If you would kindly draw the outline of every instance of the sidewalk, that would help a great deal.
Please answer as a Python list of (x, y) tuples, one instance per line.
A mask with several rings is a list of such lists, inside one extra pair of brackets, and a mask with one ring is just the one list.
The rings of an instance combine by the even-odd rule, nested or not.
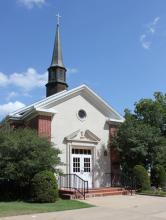
[(94, 220), (105, 220), (109, 219), (120, 220), (159, 220), (166, 219), (166, 198), (161, 197), (141, 196), (112, 196), (104, 197), (90, 198), (85, 201), (89, 203), (97, 206), (97, 207), (75, 210), (57, 212), (37, 214), (11, 217), (0, 218), (0, 220)]

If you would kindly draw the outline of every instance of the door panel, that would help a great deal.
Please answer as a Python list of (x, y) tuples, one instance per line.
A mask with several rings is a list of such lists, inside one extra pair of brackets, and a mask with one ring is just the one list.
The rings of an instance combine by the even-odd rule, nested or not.
[(72, 173), (76, 174), (81, 178), (84, 180), (88, 181), (88, 184), (89, 188), (92, 188), (92, 159), (91, 150), (87, 149), (72, 149), (72, 154), (71, 169)]
[(84, 157), (84, 172), (86, 173), (90, 173), (91, 171), (91, 158)]

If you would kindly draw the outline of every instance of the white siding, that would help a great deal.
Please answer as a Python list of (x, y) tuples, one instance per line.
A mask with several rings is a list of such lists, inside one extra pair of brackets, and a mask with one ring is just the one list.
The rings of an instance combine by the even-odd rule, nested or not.
[[(84, 130), (88, 129), (101, 139), (94, 152), (95, 152), (94, 158), (95, 158), (94, 165), (95, 163), (94, 170), (94, 186), (96, 187), (109, 185), (109, 175), (105, 175), (105, 173), (110, 173), (110, 167), (109, 152), (108, 156), (104, 156), (104, 149), (107, 149), (108, 145), (109, 137), (109, 131), (108, 126), (106, 123), (106, 117), (98, 110), (84, 98), (80, 95), (77, 96), (72, 98), (68, 100), (53, 107), (58, 113), (53, 117), (52, 122), (51, 134), (52, 136), (52, 141), (55, 145), (57, 147), (61, 150), (62, 154), (61, 155), (61, 160), (67, 165), (62, 167), (64, 173), (68, 172), (67, 169), (68, 162), (66, 158), (67, 148), (68, 146), (64, 142), (64, 138), (74, 132), (80, 129)], [(86, 120), (82, 121), (77, 117), (77, 114), (80, 109), (84, 109), (87, 114)]]

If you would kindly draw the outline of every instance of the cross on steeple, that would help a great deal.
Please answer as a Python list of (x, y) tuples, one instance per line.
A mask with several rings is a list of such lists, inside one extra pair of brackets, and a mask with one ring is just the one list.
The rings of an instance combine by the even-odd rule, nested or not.
[(56, 16), (57, 18), (57, 25), (60, 25), (60, 18), (63, 17), (59, 15), (59, 12)]
[(66, 71), (67, 71), (64, 65), (63, 60), (61, 44), (60, 33), (60, 21), (61, 15), (60, 17), (59, 12), (56, 16), (57, 18), (56, 33), (53, 52), (52, 58), (51, 65), (48, 69), (48, 82), (46, 85), (46, 95), (47, 97), (54, 94), (62, 91), (67, 89), (68, 86), (66, 82)]

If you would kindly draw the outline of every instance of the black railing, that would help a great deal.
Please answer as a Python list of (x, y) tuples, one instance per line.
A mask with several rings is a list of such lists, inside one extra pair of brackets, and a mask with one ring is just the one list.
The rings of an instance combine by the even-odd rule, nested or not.
[(122, 173), (107, 173), (105, 174), (110, 176), (111, 184), (112, 187), (122, 187), (130, 192), (132, 196), (133, 191), (137, 190), (136, 189), (136, 183), (135, 179), (133, 175), (129, 175)]
[(65, 188), (73, 190), (75, 190), (75, 196), (78, 193), (82, 195), (84, 198), (85, 200), (85, 196), (87, 192), (88, 194), (88, 181), (83, 180), (82, 178), (75, 174), (63, 174), (59, 176), (59, 182), (58, 180), (59, 188), (61, 189), (65, 189)]

